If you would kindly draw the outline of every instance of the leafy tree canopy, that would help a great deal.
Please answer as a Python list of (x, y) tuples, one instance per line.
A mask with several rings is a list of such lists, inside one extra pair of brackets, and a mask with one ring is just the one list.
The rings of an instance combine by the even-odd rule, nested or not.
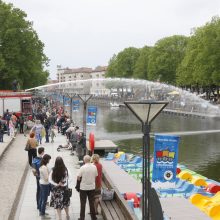
[(133, 77), (135, 78), (144, 79), (148, 79), (148, 68), (149, 56), (151, 52), (152, 48), (150, 47), (147, 46), (143, 47), (140, 51), (140, 55), (137, 60), (135, 66)]
[(140, 55), (140, 50), (136, 48), (132, 47), (130, 47), (125, 49), (121, 52), (117, 54), (119, 55), (114, 55), (110, 60), (107, 71), (107, 76), (110, 77), (119, 77), (130, 78), (132, 77), (134, 72), (135, 66), (137, 60)]
[(193, 35), (191, 36), (186, 52), (186, 54), (179, 67), (178, 72), (178, 77), (177, 81), (179, 85), (186, 85), (190, 83), (192, 85), (199, 85), (203, 86), (216, 85), (220, 85), (220, 61), (219, 63), (220, 57), (220, 21), (219, 17), (213, 17), (212, 21), (206, 24), (205, 26), (194, 29)]
[(188, 40), (188, 38), (184, 36), (174, 35), (176, 36), (167, 37), (160, 40), (156, 43), (151, 52), (149, 57), (148, 70), (148, 75), (150, 80), (158, 80), (162, 82), (170, 83), (171, 84), (175, 84), (176, 80), (176, 71), (185, 54), (185, 51)]
[(47, 80), (48, 72), (44, 70), (44, 67), (47, 66), (49, 61), (43, 51), (45, 45), (40, 41), (36, 32), (32, 27), (32, 23), (26, 20), (27, 14), (19, 9), (14, 7), (12, 4), (7, 4), (0, 0), (0, 72), (1, 80), (0, 89), (6, 89), (11, 88), (12, 81), (15, 79), (19, 80), (20, 87), (24, 89), (27, 88), (44, 84)]

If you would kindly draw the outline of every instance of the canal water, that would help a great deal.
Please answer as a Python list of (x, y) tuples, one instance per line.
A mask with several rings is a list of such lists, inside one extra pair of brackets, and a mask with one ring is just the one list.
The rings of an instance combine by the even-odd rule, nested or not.
[[(131, 153), (138, 154), (142, 154), (142, 148), (141, 127), (140, 123), (127, 108), (116, 108), (98, 107), (97, 118), (97, 126), (87, 126), (87, 134), (92, 131), (97, 139), (112, 139), (119, 146), (120, 150)], [(195, 171), (200, 174), (220, 182), (220, 133), (210, 133), (208, 134), (202, 134), (182, 136), (179, 147), (179, 163), (185, 165), (190, 169)], [(201, 118), (170, 115), (161, 113), (153, 122), (151, 128), (151, 133), (175, 132), (180, 131), (184, 132), (187, 131), (201, 131), (220, 129), (220, 118)], [(80, 108), (79, 112), (73, 112), (73, 120), (82, 127), (82, 109)], [(154, 139), (151, 137), (151, 153), (153, 153)]]

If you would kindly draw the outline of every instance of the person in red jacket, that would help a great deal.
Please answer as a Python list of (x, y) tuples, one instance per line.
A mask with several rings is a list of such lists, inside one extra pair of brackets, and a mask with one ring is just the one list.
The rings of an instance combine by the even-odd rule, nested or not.
[(96, 167), (97, 168), (98, 176), (96, 177), (95, 186), (95, 194), (94, 199), (95, 199), (94, 203), (95, 209), (96, 214), (98, 214), (98, 206), (100, 202), (101, 196), (102, 180), (102, 164), (98, 162), (100, 158), (98, 154), (93, 154), (92, 158), (91, 160)]

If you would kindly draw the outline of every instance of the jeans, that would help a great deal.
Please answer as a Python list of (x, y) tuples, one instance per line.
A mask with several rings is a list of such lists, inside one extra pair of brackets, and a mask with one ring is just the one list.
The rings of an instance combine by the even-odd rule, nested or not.
[(94, 199), (95, 190), (80, 190), (80, 205), (81, 203), (80, 212), (80, 220), (84, 220), (85, 218), (85, 212), (87, 196), (88, 196), (89, 203), (91, 216), (92, 220), (96, 220), (97, 219), (95, 214)]
[(46, 204), (49, 193), (49, 184), (46, 185), (40, 184), (40, 194), (39, 207), (40, 215), (45, 215)]
[(38, 144), (41, 144), (42, 143), (42, 139), (41, 134), (36, 134), (36, 138), (38, 142)]

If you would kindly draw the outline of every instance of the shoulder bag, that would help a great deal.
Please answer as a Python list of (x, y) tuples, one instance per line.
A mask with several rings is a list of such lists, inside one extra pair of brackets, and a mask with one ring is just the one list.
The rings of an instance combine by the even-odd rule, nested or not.
[(29, 151), (31, 149), (31, 145), (29, 139), (27, 142), (24, 150), (27, 151)]
[(68, 169), (67, 171), (67, 185), (64, 190), (64, 198), (63, 198), (65, 201), (70, 199), (70, 198), (72, 195), (72, 189), (68, 187)]
[(102, 194), (101, 192), (102, 198), (103, 201), (108, 201), (113, 200), (114, 196), (114, 189), (112, 189), (102, 188)]

